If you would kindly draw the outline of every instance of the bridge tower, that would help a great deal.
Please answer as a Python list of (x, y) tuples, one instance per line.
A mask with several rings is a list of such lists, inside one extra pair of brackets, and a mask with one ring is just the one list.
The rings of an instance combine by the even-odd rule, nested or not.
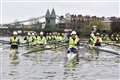
[(45, 26), (48, 27), (49, 27), (50, 23), (50, 13), (48, 8), (45, 16), (46, 23)]
[(51, 28), (55, 29), (56, 23), (56, 16), (54, 8), (53, 7), (50, 17), (50, 24)]

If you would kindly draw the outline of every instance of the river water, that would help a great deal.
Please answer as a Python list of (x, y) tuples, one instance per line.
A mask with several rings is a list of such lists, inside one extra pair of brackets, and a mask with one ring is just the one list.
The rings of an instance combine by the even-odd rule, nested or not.
[[(18, 60), (19, 62), (15, 64), (10, 64), (11, 60), (10, 60), (9, 56), (11, 52), (9, 48), (9, 44), (1, 44), (0, 47), (0, 80), (120, 80), (120, 64), (119, 57), (116, 55), (109, 53), (104, 52), (100, 52), (98, 60), (91, 60), (90, 62), (88, 56), (94, 51), (91, 51), (84, 47), (80, 47), (79, 54), (79, 62), (76, 66), (72, 67), (66, 67), (66, 53), (67, 49), (51, 50), (47, 50), (29, 54), (27, 55), (21, 55), (26, 52), (27, 52), (27, 48), (25, 46), (21, 47), (19, 47), (18, 52), (19, 52), (18, 56)], [(117, 51), (120, 51), (120, 48), (113, 46), (105, 46), (106, 48), (113, 49)], [(5, 40), (9, 40), (9, 37), (0, 37), (0, 39)]]

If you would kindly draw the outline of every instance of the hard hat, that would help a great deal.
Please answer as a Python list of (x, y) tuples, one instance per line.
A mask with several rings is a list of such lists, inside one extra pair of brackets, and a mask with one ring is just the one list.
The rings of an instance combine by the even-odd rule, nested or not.
[(40, 35), (43, 35), (43, 32), (40, 32)]
[(34, 31), (32, 34), (33, 35), (35, 35)]
[(89, 35), (92, 37), (94, 37), (94, 34), (92, 33)]
[(30, 31), (29, 33), (28, 31), (28, 35), (31, 35)]
[(71, 35), (75, 34), (76, 36), (76, 31), (72, 31)]
[(97, 36), (101, 35), (99, 34), (101, 33), (96, 33)]
[(17, 32), (15, 31), (14, 30), (13, 35), (17, 35)]

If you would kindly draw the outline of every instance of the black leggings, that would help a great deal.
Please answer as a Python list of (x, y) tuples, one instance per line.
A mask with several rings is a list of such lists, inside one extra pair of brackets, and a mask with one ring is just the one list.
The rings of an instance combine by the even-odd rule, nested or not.
[(11, 45), (11, 49), (18, 49), (18, 45)]

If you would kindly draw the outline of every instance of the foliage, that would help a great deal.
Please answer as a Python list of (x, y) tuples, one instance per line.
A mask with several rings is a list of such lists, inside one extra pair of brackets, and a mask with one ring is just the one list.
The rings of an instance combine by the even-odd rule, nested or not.
[(120, 19), (116, 19), (118, 20), (112, 20), (111, 27), (112, 32), (115, 33), (115, 32), (119, 33), (120, 31)]

